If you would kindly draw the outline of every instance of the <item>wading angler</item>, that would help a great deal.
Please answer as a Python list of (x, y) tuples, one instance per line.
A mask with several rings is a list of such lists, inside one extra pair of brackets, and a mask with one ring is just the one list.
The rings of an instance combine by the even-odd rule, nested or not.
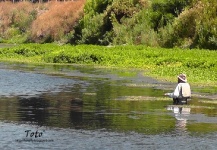
[(166, 93), (165, 95), (169, 96), (169, 97), (173, 98), (173, 104), (183, 104), (183, 100), (184, 101), (186, 105), (188, 100), (191, 96), (191, 89), (189, 83), (187, 83), (187, 78), (185, 74), (180, 74), (178, 77), (178, 84), (175, 89), (173, 93)]

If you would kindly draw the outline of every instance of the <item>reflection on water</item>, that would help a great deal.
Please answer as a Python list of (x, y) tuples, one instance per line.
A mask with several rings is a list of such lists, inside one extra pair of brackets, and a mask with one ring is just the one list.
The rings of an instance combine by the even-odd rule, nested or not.
[(46, 121), (49, 115), (49, 114), (46, 108), (47, 108), (49, 107), (49, 103), (45, 100), (43, 98), (37, 97), (33, 97), (29, 98), (19, 98), (18, 101), (18, 106), (17, 111), (19, 115), (20, 121), (29, 122), (37, 122), (38, 124), (39, 125), (43, 125)]
[[(180, 141), (174, 141), (172, 137), (176, 137), (183, 141), (188, 142), (187, 138), (190, 138), (194, 144), (198, 144), (198, 139), (190, 135), (208, 135), (203, 139), (214, 144), (212, 140), (210, 141), (209, 137), (214, 137), (217, 130), (217, 108), (215, 104), (211, 108), (209, 104), (200, 103), (196, 98), (193, 98), (189, 105), (181, 106), (171, 105), (173, 100), (166, 100), (162, 98), (164, 91), (162, 86), (173, 87), (146, 77), (141, 76), (141, 72), (135, 72), (131, 75), (124, 76), (121, 70), (96, 69), (82, 66), (69, 66), (61, 68), (61, 66), (50, 67), (44, 66), (26, 66), (22, 64), (20, 69), (17, 64), (10, 66), (4, 65), (0, 71), (1, 75), (0, 82), (3, 86), (0, 86), (0, 120), (7, 123), (2, 123), (3, 134), (13, 133), (20, 136), (27, 130), (18, 124), (25, 124), (29, 128), (33, 130), (40, 128), (49, 128), (49, 136), (57, 140), (60, 139), (62, 143), (66, 142), (64, 145), (69, 144), (71, 149), (73, 144), (77, 144), (85, 143), (83, 139), (89, 142), (90, 149), (102, 149), (102, 143), (108, 144), (103, 146), (109, 149), (109, 145), (120, 146), (125, 140), (127, 144), (121, 148), (128, 149), (134, 148), (139, 149), (147, 148), (156, 149), (160, 148), (164, 149), (168, 149), (170, 145), (178, 146)], [(135, 84), (147, 85), (149, 86), (126, 86)], [(7, 143), (12, 141), (6, 139), (0, 142)], [(158, 141), (158, 145), (153, 145), (154, 141)], [(59, 143), (57, 150), (63, 146)], [(47, 143), (41, 147), (47, 148)], [(189, 149), (195, 148), (192, 144)], [(84, 148), (89, 148), (87, 143)], [(195, 105), (201, 107), (190, 107)], [(165, 145), (161, 148), (159, 144)], [(92, 138), (92, 145), (89, 139)], [(46, 71), (46, 75), (41, 73)], [(209, 143), (206, 147), (210, 147)], [(35, 148), (39, 147), (31, 145)], [(62, 135), (66, 135), (66, 138)], [(6, 127), (11, 126), (12, 128)], [(117, 149), (117, 147), (112, 148)]]
[(175, 123), (176, 130), (174, 130), (178, 133), (186, 133), (187, 131), (186, 125), (187, 125), (188, 118), (190, 115), (191, 108), (179, 106), (169, 106), (168, 105), (167, 110), (173, 111), (174, 115), (174, 116), (176, 119), (176, 125)]

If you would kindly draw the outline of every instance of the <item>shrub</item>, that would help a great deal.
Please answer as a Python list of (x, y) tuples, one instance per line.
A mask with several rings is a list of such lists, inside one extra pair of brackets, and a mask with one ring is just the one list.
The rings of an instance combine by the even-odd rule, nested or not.
[[(142, 0), (144, 1), (130, 1), (123, 3), (120, 2), (122, 1), (118, 1), (114, 2), (110, 9), (111, 15), (110, 19), (111, 19), (113, 30), (112, 30), (114, 35), (112, 43), (116, 45), (123, 44), (143, 44), (155, 46), (157, 45), (152, 41), (151, 35), (154, 38), (155, 34), (150, 27), (150, 22), (148, 10), (149, 6), (149, 2), (146, 0)], [(127, 8), (131, 8), (132, 9), (127, 9)]]
[(216, 49), (217, 47), (217, 33), (216, 29), (217, 23), (216, 15), (217, 3), (216, 1), (209, 1), (204, 0), (195, 2), (192, 6), (192, 8), (187, 8), (171, 23), (164, 27), (160, 29), (160, 32), (161, 46), (166, 47), (172, 47), (176, 46), (186, 48), (191, 48), (196, 47), (210, 49)]
[(217, 1), (213, 0), (208, 1), (204, 0), (201, 1), (203, 8), (203, 10), (197, 21), (196, 31), (197, 33), (198, 43), (198, 47), (200, 48), (213, 49), (217, 49), (217, 28), (216, 30), (217, 24)]
[(76, 26), (75, 31), (74, 37), (71, 40), (72, 43), (84, 44), (94, 44), (107, 45), (110, 43), (110, 39), (109, 38), (110, 34), (108, 33), (111, 29), (112, 28), (111, 25), (109, 18), (109, 16), (106, 11), (105, 11), (108, 5), (111, 4), (112, 0), (87, 0), (87, 1), (84, 8), (84, 15), (82, 19), (80, 21), (78, 26)]
[(175, 19), (173, 23), (171, 23), (164, 27), (160, 29), (160, 39), (162, 39), (161, 42), (161, 46), (166, 47), (172, 47), (177, 46), (186, 48), (191, 47), (193, 43), (196, 39), (196, 21), (202, 10), (202, 7), (199, 5), (192, 8), (186, 9), (176, 18)]
[(62, 3), (60, 2), (49, 2), (49, 6), (47, 11), (38, 16), (36, 20), (33, 22), (31, 34), (31, 40), (35, 42), (42, 42), (40, 43), (48, 42), (59, 41), (64, 38), (65, 35), (70, 34), (73, 30), (73, 28), (78, 20), (80, 18), (83, 11), (84, 1), (82, 0), (81, 1), (67, 2)]
[(191, 4), (192, 0), (159, 0), (153, 0), (152, 5), (152, 15), (151, 19), (153, 26), (156, 32), (159, 28), (163, 27), (169, 23), (171, 23), (174, 19), (176, 17), (182, 12), (184, 8), (190, 4)]
[[(121, 29), (118, 27), (124, 28), (124, 25), (128, 24), (127, 23), (123, 23), (126, 18), (128, 19), (132, 17), (141, 10), (141, 8), (145, 6), (147, 4), (147, 0), (129, 0), (131, 1), (119, 0), (114, 1), (110, 0), (103, 1), (101, 0), (88, 0), (85, 6), (85, 13), (84, 17), (80, 23), (80, 33), (79, 31), (76, 33), (80, 34), (80, 39), (78, 43), (107, 45), (112, 43), (113, 41), (113, 44), (121, 44), (127, 42), (125, 41), (120, 41), (117, 39), (122, 39), (121, 34), (117, 33), (117, 30)], [(125, 35), (122, 36), (125, 36), (127, 32), (123, 29), (121, 32)], [(125, 37), (125, 39), (129, 37), (132, 38), (133, 35)], [(104, 10), (103, 10), (99, 8), (104, 8)], [(129, 26), (126, 29), (128, 30)], [(115, 27), (116, 25), (116, 29), (114, 29)], [(118, 36), (117, 38), (115, 37)]]
[(150, 17), (147, 9), (144, 9), (139, 12), (131, 18), (126, 18), (122, 19), (121, 25), (113, 16), (113, 30), (115, 35), (113, 39), (113, 44), (138, 44), (136, 45), (143, 44), (149, 46), (158, 46), (157, 35), (157, 34), (151, 27)]
[(10, 39), (16, 36), (17, 36), (18, 39), (20, 37), (16, 35), (23, 35), (27, 33), (32, 22), (35, 18), (36, 18), (37, 14), (36, 10), (33, 4), (29, 2), (23, 2), (12, 4), (14, 3), (6, 2), (2, 2), (0, 6), (0, 17), (1, 15), (0, 22), (0, 35), (5, 39)]
[(115, 45), (122, 44), (143, 44), (151, 46), (158, 46), (160, 41), (158, 33), (160, 29), (168, 24), (172, 23), (175, 17), (179, 15), (185, 7), (191, 4), (192, 0), (175, 0), (169, 1), (163, 0), (159, 1), (137, 0), (132, 0), (128, 1), (122, 0), (115, 0), (117, 1), (108, 0), (104, 1), (100, 0), (94, 0), (92, 1), (88, 0), (85, 6), (85, 13), (84, 17), (80, 23), (76, 37), (80, 38), (78, 43), (95, 44), (100, 44), (106, 45), (111, 43)]
[(83, 24), (84, 28), (81, 29), (81, 39), (77, 42), (80, 44), (84, 44), (82, 43), (89, 44), (94, 44), (107, 45), (109, 41), (108, 42), (104, 41), (103, 41), (106, 30), (109, 30), (106, 27), (105, 18), (106, 18), (105, 14), (101, 13), (103, 14), (97, 14), (91, 17), (91, 15), (85, 15), (83, 19)]

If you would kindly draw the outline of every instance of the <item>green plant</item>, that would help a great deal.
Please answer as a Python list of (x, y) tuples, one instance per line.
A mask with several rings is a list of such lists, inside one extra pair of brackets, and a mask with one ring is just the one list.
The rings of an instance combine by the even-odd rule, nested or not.
[(138, 68), (146, 70), (144, 74), (154, 77), (168, 80), (172, 81), (176, 81), (176, 76), (182, 72), (187, 74), (191, 83), (201, 84), (206, 85), (216, 85), (217, 76), (215, 72), (217, 71), (216, 51), (204, 50), (192, 49), (194, 50), (172, 49), (156, 48), (139, 45), (139, 46), (130, 45), (126, 46), (117, 46), (107, 47), (108, 46), (81, 45), (74, 46), (68, 45), (63, 45), (61, 46), (53, 44), (25, 44), (17, 46), (10, 48), (0, 48), (0, 59), (15, 60), (19, 59), (19, 61), (29, 61), (49, 63), (63, 63), (88, 64), (105, 66), (109, 67), (134, 68)]

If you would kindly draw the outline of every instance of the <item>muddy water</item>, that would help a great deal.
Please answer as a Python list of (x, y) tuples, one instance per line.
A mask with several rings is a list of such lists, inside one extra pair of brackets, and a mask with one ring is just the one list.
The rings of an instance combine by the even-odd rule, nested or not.
[[(49, 65), (36, 65), (0, 63), (0, 103), (0, 147), (4, 149), (101, 149), (184, 149), (215, 149), (217, 145), (217, 106), (215, 98), (206, 99), (197, 95), (210, 95), (207, 93), (197, 93), (193, 91), (194, 95), (188, 105), (178, 106), (171, 105), (172, 101), (168, 98), (163, 97), (163, 93), (173, 90), (175, 83), (164, 83), (144, 76), (142, 71), (135, 70), (102, 69), (89, 66), (71, 66)], [(212, 90), (212, 95), (217, 94)]]

